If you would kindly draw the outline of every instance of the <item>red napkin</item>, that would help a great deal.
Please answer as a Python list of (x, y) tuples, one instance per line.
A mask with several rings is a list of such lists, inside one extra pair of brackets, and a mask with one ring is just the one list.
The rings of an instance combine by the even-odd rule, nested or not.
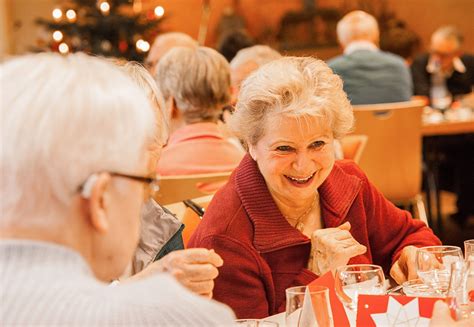
[(357, 322), (357, 326), (365, 326), (369, 327), (376, 326), (393, 326), (397, 325), (404, 326), (428, 326), (432, 315), (434, 303), (440, 298), (411, 297), (395, 295), (359, 295), (358, 299)]

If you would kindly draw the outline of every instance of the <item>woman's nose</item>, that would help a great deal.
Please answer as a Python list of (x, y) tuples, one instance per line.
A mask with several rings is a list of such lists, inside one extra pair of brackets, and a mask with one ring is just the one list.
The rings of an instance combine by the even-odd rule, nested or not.
[(293, 162), (293, 169), (298, 172), (307, 172), (309, 166), (311, 162), (311, 158), (309, 156), (306, 152), (298, 152), (295, 157), (295, 159)]

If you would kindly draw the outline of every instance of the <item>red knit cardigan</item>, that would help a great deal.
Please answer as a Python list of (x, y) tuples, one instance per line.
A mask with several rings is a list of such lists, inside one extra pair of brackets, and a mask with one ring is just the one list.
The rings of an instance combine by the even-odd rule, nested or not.
[[(188, 247), (203, 247), (215, 250), (225, 261), (215, 282), (214, 295), (215, 299), (228, 305), (234, 310), (238, 318), (261, 318), (281, 312), (285, 310), (285, 289), (289, 287), (308, 284), (319, 276), (306, 269), (311, 248), (310, 239), (291, 226), (282, 215), (272, 198), (255, 162), (247, 155), (232, 175), (229, 181), (214, 197), (196, 231), (189, 242)], [(439, 240), (420, 220), (414, 220), (408, 212), (397, 208), (390, 202), (370, 183), (365, 175), (352, 161), (338, 161), (327, 178), (319, 188), (323, 225), (326, 228), (338, 226), (348, 220), (351, 224), (351, 234), (359, 242), (367, 247), (367, 252), (363, 255), (352, 258), (349, 263), (374, 263), (382, 266), (387, 274), (391, 266), (397, 259), (402, 249), (407, 245), (422, 246), (441, 244)]]

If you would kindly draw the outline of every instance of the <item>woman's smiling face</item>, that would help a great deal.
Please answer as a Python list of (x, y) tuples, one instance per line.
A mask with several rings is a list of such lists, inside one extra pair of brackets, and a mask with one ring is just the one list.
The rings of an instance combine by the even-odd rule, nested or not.
[(315, 192), (328, 176), (332, 169), (334, 164), (333, 134), (328, 124), (316, 117), (305, 116), (300, 118), (281, 116), (280, 117), (268, 118), (265, 123), (265, 135), (254, 145), (249, 145), (249, 151), (252, 158), (256, 160), (259, 168), (273, 197), (288, 203), (297, 203), (314, 198)]

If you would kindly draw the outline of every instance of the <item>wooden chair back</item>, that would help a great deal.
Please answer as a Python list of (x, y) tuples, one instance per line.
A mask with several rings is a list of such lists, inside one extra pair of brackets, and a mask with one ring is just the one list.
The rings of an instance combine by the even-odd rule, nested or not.
[(197, 198), (212, 194), (229, 179), (231, 172), (225, 172), (221, 173), (202, 174), (194, 175), (166, 176), (160, 177), (160, 190), (153, 195), (154, 199), (161, 205), (165, 206), (173, 203), (180, 202), (184, 200)]
[(422, 163), (422, 137), (421, 132), (423, 101), (409, 101), (407, 102), (358, 106), (354, 106), (355, 124), (355, 133), (367, 135), (368, 141), (359, 165), (367, 175), (369, 179), (387, 198), (396, 203), (408, 202), (421, 192)]
[[(190, 208), (186, 206), (183, 202), (180, 202), (171, 204), (165, 206), (169, 211), (173, 212), (176, 216), (185, 226), (182, 233), (183, 240), (185, 247), (187, 247), (187, 243), (201, 221), (201, 217), (194, 211)], [(209, 204), (212, 199), (213, 195), (201, 197), (200, 198), (192, 199), (193, 203), (199, 206), (205, 210)]]
[(341, 139), (340, 141), (342, 148), (344, 159), (348, 159), (352, 160), (357, 163), (359, 163), (363, 152), (367, 143), (368, 138), (367, 135), (359, 135), (351, 134), (353, 135), (348, 135)]

